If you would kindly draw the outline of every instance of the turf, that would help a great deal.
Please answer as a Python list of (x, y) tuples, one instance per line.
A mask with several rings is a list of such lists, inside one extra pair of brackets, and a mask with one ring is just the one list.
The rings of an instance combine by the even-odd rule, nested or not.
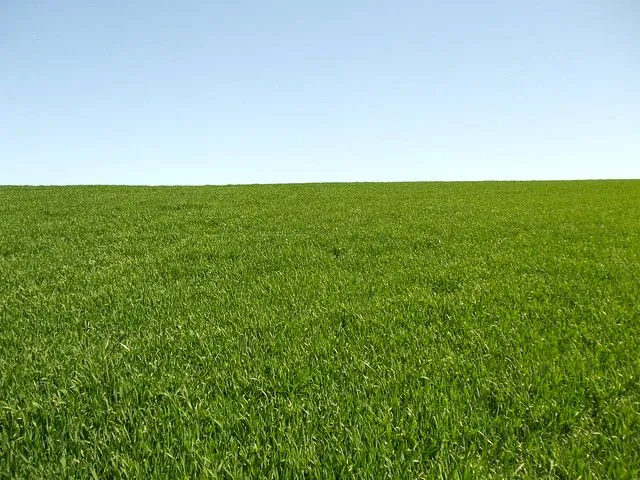
[(639, 478), (640, 468), (640, 181), (335, 184), (207, 187), (0, 187), (0, 477), (7, 478), (537, 478)]

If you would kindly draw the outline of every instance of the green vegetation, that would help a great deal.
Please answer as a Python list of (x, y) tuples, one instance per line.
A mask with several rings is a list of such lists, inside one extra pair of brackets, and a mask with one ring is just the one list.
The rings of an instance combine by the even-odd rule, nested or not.
[(640, 469), (640, 181), (347, 184), (206, 187), (0, 187), (0, 477), (76, 478), (260, 478), (639, 478)]

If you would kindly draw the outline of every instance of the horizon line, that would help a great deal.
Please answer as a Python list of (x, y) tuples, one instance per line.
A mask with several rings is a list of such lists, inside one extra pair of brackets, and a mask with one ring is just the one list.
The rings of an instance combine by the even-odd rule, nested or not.
[(47, 184), (43, 183), (5, 184), (0, 184), (0, 187), (216, 187), (249, 186), (320, 185), (363, 184), (396, 184), (419, 183), (512, 183), (555, 182), (588, 182), (621, 181), (639, 181), (640, 177), (636, 178), (621, 177), (581, 178), (564, 179), (550, 178), (528, 179), (477, 179), (455, 180), (355, 180), (333, 181), (310, 181), (233, 183), (67, 183), (55, 183)]

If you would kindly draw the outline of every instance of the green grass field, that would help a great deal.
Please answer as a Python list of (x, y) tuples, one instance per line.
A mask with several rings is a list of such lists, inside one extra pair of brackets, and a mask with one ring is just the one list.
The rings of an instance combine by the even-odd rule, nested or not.
[(0, 187), (0, 478), (373, 478), (639, 478), (640, 466), (640, 181), (586, 181), (582, 182), (539, 182), (330, 184), (208, 187)]

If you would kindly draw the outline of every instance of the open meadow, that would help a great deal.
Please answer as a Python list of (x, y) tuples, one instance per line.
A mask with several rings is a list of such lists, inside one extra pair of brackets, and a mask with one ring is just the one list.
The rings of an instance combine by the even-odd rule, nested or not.
[(638, 478), (640, 474), (640, 181), (576, 181), (568, 182), (395, 183), (325, 184), (199, 187), (0, 187), (0, 478), (567, 478)]

